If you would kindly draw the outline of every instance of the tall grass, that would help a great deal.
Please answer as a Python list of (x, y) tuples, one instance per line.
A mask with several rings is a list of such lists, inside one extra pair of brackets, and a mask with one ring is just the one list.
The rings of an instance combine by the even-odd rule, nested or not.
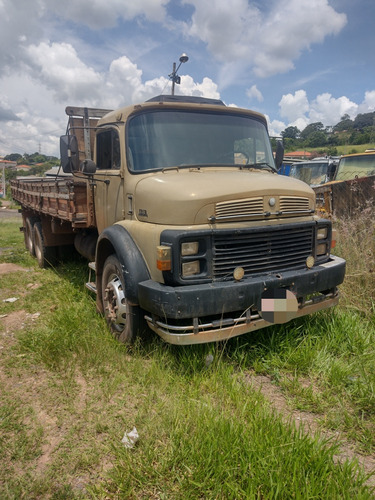
[(364, 207), (352, 216), (334, 220), (334, 223), (338, 230), (338, 244), (334, 252), (347, 260), (347, 271), (344, 284), (341, 286), (342, 296), (342, 305), (359, 311), (364, 314), (373, 316), (375, 312), (375, 205), (370, 202)]

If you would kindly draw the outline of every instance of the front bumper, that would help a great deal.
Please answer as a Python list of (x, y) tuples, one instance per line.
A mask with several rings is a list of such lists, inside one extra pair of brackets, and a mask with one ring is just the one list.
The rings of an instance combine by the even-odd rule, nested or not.
[(344, 281), (345, 269), (345, 260), (331, 255), (328, 262), (310, 269), (263, 275), (238, 281), (224, 281), (198, 285), (171, 287), (150, 280), (139, 283), (138, 293), (140, 306), (149, 313), (146, 317), (149, 327), (169, 343), (178, 344), (187, 344), (202, 343), (226, 339), (271, 325), (261, 317), (259, 313), (262, 293), (266, 290), (286, 288), (292, 291), (299, 300), (299, 307), (296, 317), (308, 314), (336, 305), (338, 301), (338, 293), (335, 288)]

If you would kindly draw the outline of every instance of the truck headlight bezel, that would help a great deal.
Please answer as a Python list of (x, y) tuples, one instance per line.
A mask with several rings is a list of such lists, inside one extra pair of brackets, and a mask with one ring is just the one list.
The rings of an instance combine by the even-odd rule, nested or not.
[(315, 242), (315, 255), (316, 265), (320, 264), (327, 261), (329, 259), (331, 246), (332, 230), (332, 226), (331, 221), (325, 219), (317, 221), (316, 233)]
[(170, 271), (163, 272), (164, 280), (166, 284), (177, 285), (205, 283), (212, 281), (212, 257), (212, 239), (210, 231), (186, 231), (166, 230), (161, 233), (160, 246), (167, 246), (171, 248), (171, 257), (172, 265)]

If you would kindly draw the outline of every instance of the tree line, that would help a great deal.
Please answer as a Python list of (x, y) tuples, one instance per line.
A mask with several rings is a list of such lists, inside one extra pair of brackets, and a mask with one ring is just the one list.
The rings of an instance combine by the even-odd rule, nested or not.
[[(4, 157), (4, 160), (15, 162), (18, 165), (27, 165), (32, 167), (24, 171), (23, 175), (30, 175), (41, 176), (48, 170), (55, 166), (60, 164), (60, 160), (56, 157), (52, 156), (48, 156), (35, 152), (37, 153), (29, 154), (25, 153), (22, 155), (18, 153), (13, 153), (8, 155)], [(21, 174), (15, 169), (7, 168), (5, 173), (6, 177), (6, 180), (10, 180)]]
[(309, 124), (301, 131), (295, 126), (288, 126), (281, 134), (286, 152), (294, 149), (309, 148), (325, 148), (327, 153), (331, 155), (337, 154), (336, 147), (342, 145), (354, 145), (367, 144), (375, 141), (375, 111), (369, 113), (359, 114), (352, 120), (348, 114), (343, 115), (338, 123), (333, 126), (324, 126), (322, 122), (317, 122)]

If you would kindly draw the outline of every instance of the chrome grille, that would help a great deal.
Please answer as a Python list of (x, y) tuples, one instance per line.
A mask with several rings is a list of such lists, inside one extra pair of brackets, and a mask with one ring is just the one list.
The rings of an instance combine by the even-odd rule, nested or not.
[(240, 231), (236, 234), (223, 232), (214, 234), (213, 258), (213, 273), (214, 279), (232, 278), (234, 269), (239, 266), (245, 269), (245, 277), (254, 274), (268, 272), (277, 272), (305, 267), (306, 258), (313, 253), (314, 225), (309, 224), (297, 227), (285, 226)]
[(235, 201), (221, 202), (217, 203), (215, 207), (215, 218), (238, 217), (242, 217), (247, 215), (258, 214), (263, 214), (263, 200), (262, 196), (257, 198), (252, 198), (239, 200)]
[(309, 199), (304, 197), (281, 196), (280, 199), (280, 211), (285, 212), (292, 212), (304, 210), (309, 210)]

